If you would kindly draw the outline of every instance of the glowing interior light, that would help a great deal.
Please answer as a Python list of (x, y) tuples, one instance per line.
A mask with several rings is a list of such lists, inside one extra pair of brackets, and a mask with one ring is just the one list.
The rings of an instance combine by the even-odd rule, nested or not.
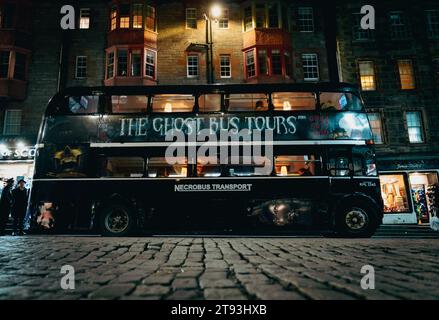
[(25, 146), (26, 145), (22, 142), (18, 142), (16, 146), (18, 149), (23, 149)]
[(222, 14), (222, 9), (220, 5), (216, 4), (217, 5), (213, 5), (211, 9), (211, 16), (216, 19), (219, 18)]
[(173, 108), (171, 103), (166, 103), (165, 106), (165, 112), (170, 113), (173, 111)]
[(281, 169), (281, 176), (286, 176), (288, 175), (288, 171), (287, 166), (282, 166)]
[(185, 167), (183, 167), (181, 171), (181, 176), (187, 177), (187, 168)]
[(283, 109), (284, 111), (288, 111), (292, 110), (292, 109), (291, 105), (289, 101), (285, 101), (283, 104)]

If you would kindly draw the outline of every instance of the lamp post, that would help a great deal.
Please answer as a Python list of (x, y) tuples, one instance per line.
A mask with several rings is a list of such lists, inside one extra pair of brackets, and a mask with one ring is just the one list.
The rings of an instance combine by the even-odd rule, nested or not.
[(214, 83), (214, 77), (213, 54), (213, 30), (212, 23), (222, 16), (222, 9), (220, 5), (216, 4), (209, 9), (209, 14), (203, 14), (206, 21), (206, 52), (207, 74), (207, 82), (210, 84)]

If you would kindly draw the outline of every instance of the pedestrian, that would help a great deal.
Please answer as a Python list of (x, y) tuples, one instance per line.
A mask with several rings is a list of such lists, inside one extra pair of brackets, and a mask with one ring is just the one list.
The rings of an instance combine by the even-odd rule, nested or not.
[(13, 226), (13, 235), (23, 235), (23, 223), (25, 216), (27, 208), (28, 198), (28, 191), (25, 187), (26, 183), (22, 178), (18, 183), (17, 187), (12, 191), (13, 205), (12, 203)]
[(0, 201), (0, 236), (6, 235), (5, 234), (5, 228), (11, 212), (11, 208), (13, 200), (12, 195), (12, 189), (14, 181), (12, 178), (5, 181), (5, 186), (3, 190), (2, 191)]

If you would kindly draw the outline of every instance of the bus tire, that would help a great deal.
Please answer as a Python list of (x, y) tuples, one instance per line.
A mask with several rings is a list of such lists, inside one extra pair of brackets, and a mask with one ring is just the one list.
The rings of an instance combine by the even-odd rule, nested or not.
[(337, 211), (335, 218), (335, 226), (336, 236), (340, 237), (355, 238), (369, 238), (374, 234), (379, 225), (379, 220), (377, 210), (374, 206), (364, 201), (358, 201), (352, 200), (341, 206)]
[(100, 215), (100, 230), (102, 235), (108, 237), (122, 237), (132, 235), (135, 231), (137, 223), (136, 222), (136, 217), (133, 210), (129, 207), (123, 204), (114, 203), (107, 206), (102, 209)]

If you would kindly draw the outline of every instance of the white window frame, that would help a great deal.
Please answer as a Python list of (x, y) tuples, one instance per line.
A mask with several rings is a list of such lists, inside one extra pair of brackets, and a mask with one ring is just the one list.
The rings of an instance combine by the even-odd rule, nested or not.
[[(304, 53), (301, 55), (302, 63), (303, 75), (304, 81), (319, 81), (320, 77), (319, 62), (318, 54), (316, 53)], [(306, 77), (305, 67), (315, 68), (316, 70), (317, 77)], [(313, 58), (312, 60), (315, 60), (315, 65), (305, 65), (306, 60), (307, 61), (312, 61), (309, 59), (307, 59), (307, 57), (311, 57)]]
[[(88, 61), (87, 56), (76, 56), (75, 73), (75, 78), (78, 79), (85, 79), (87, 78), (88, 68)], [(85, 69), (85, 76), (80, 76), (79, 77), (78, 72), (81, 68), (84, 69)], [(85, 58), (85, 66), (80, 66), (79, 64), (79, 60)]]
[[(145, 72), (144, 71), (146, 79), (147, 78), (154, 79), (155, 81), (157, 74), (157, 52), (154, 50), (149, 49), (145, 49), (144, 54)], [(154, 75), (152, 78), (151, 76), (146, 74), (146, 68), (147, 64), (149, 66), (153, 66), (154, 68)], [(147, 61), (148, 54), (149, 52), (153, 53), (154, 59), (154, 63), (152, 64)]]
[[(90, 29), (91, 23), (91, 9), (89, 8), (80, 8), (80, 19), (79, 28), (83, 30), (87, 30)], [(86, 15), (83, 14), (86, 13)], [(83, 20), (84, 19), (86, 20)]]
[[(247, 79), (257, 77), (258, 74), (257, 69), (256, 56), (255, 49), (251, 49), (251, 50), (246, 51), (244, 56), (245, 60), (245, 64), (246, 68), (245, 69), (246, 75), (245, 75)], [(254, 75), (249, 76), (248, 70), (250, 65), (253, 65), (254, 71)], [(250, 52), (253, 54), (253, 63), (248, 64), (248, 56)]]
[[(188, 54), (187, 57), (187, 78), (198, 78), (200, 73), (199, 66), (199, 55), (197, 54)], [(194, 58), (195, 56), (196, 60), (196, 66), (197, 74), (195, 75), (191, 75), (189, 71), (191, 69), (189, 68), (195, 66), (192, 64), (190, 64), (190, 58)]]
[(229, 29), (229, 25), (230, 19), (229, 21), (230, 16), (230, 12), (229, 8), (224, 8), (222, 11), (222, 15), (218, 20), (218, 28), (221, 29)]
[[(375, 136), (374, 128), (375, 129), (379, 129), (380, 142), (378, 142), (374, 139), (374, 143), (378, 145), (382, 145), (385, 144), (385, 138), (383, 124), (383, 120), (381, 112), (377, 111), (371, 111), (373, 112), (368, 112), (369, 121), (370, 123), (372, 132), (374, 138)], [(372, 126), (372, 125), (371, 118), (377, 116), (377, 118), (373, 119), (372, 118), (373, 121), (377, 121), (379, 124), (379, 128)]]
[[(406, 111), (405, 114), (405, 119), (407, 127), (407, 132), (410, 144), (421, 144), (425, 143), (425, 136), (423, 116), (421, 111), (417, 110), (414, 110), (410, 111)], [(415, 141), (411, 139), (410, 130), (410, 128), (420, 128), (421, 137), (421, 141)], [(418, 114), (419, 116), (419, 125), (415, 126), (409, 126), (408, 115), (411, 114)]]
[[(314, 11), (312, 7), (298, 7), (297, 25), (298, 27), (299, 32), (307, 33), (311, 33), (315, 32), (315, 30)], [(305, 24), (309, 30), (301, 30), (301, 23), (305, 23)], [(301, 10), (305, 11), (309, 11), (307, 12), (302, 12), (301, 14)], [(312, 17), (310, 19), (309, 15), (310, 16)]]
[[(9, 110), (5, 110), (4, 122), (3, 131), (3, 135), (8, 136), (16, 136), (21, 134), (22, 120), (22, 114), (23, 114), (22, 110), (18, 109), (7, 109)], [(17, 123), (8, 123), (10, 119), (9, 114), (13, 114), (15, 113), (19, 115)], [(10, 131), (10, 127), (18, 127), (16, 131)]]
[[(229, 54), (224, 54), (220, 55), (220, 77), (223, 78), (231, 78), (232, 76), (232, 70), (231, 59), (231, 55)], [(228, 58), (228, 65), (224, 65), (223, 67), (222, 61), (223, 63), (223, 58)], [(223, 76), (223, 68), (228, 68), (228, 77), (227, 75)], [(227, 71), (224, 72), (227, 73)]]
[[(375, 61), (371, 60), (362, 60), (358, 61), (358, 71), (359, 75), (360, 85), (362, 91), (376, 91), (377, 89), (377, 80), (375, 66)], [(361, 66), (359, 65), (363, 64), (367, 64), (365, 63), (371, 64), (372, 68), (372, 74), (362, 74)], [(371, 87), (364, 87), (362, 81), (362, 76), (368, 77), (372, 77), (373, 81), (373, 88)]]
[[(198, 13), (197, 8), (189, 7), (191, 8), (186, 8), (185, 13), (186, 11), (185, 21), (186, 29), (190, 29), (194, 30), (197, 29), (198, 25), (197, 16)], [(189, 19), (190, 20), (195, 20), (195, 27), (190, 27), (188, 24)], [(191, 12), (193, 13), (190, 13)]]

